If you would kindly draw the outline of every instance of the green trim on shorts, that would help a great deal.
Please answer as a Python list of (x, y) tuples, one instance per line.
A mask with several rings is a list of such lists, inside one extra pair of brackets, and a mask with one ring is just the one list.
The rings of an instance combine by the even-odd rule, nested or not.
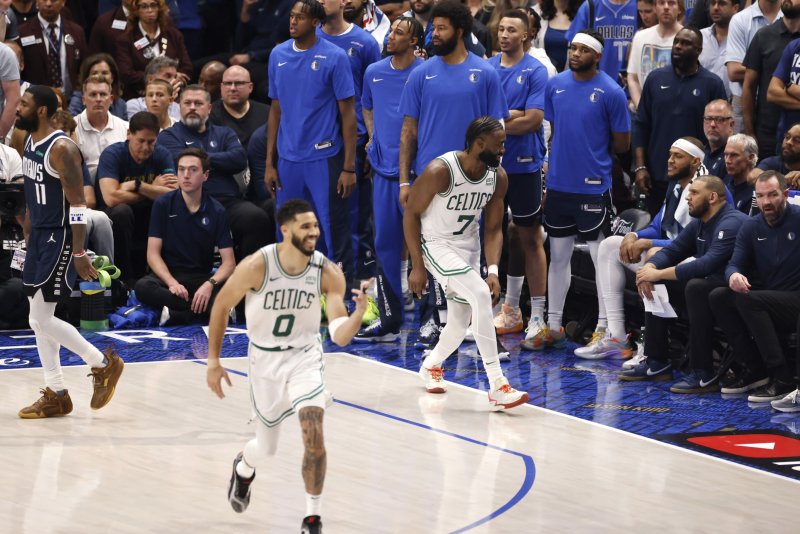
[(472, 270), (472, 268), (468, 266), (462, 269), (446, 270), (439, 265), (432, 257), (424, 243), (421, 247), (424, 255), (437, 271), (440, 274), (444, 276), (451, 276), (460, 274), (464, 274)]
[(458, 303), (462, 304), (469, 305), (469, 302), (461, 297), (456, 295), (453, 296), (449, 298), (446, 297), (446, 300), (451, 300)]

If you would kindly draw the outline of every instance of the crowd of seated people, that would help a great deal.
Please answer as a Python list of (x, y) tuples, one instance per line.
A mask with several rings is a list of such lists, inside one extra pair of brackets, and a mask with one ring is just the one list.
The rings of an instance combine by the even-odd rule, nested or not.
[[(13, 125), (19, 96), (31, 85), (52, 86), (62, 104), (54, 123), (73, 137), (83, 155), (90, 225), (88, 248), (111, 258), (121, 269), (125, 287), (162, 312), (163, 322), (200, 321), (235, 262), (277, 239), (273, 210), (292, 194), (311, 200), (323, 226), (319, 247), (343, 268), (349, 283), (376, 275), (380, 317), (356, 337), (361, 342), (393, 341), (401, 325), (423, 329), (425, 348), (432, 348), (447, 320), (441, 290), (431, 287), (423, 325), (409, 324), (401, 309), (414, 304), (407, 285), (408, 266), (403, 245), (402, 211), (432, 145), (445, 151), (463, 149), (464, 132), (447, 130), (441, 143), (435, 121), (450, 109), (471, 114), (476, 99), (502, 99), (506, 107), (482, 112), (504, 120), (514, 162), (530, 164), (536, 187), (513, 186), (509, 195), (513, 265), (500, 265), (506, 297), (494, 320), (498, 334), (525, 332), (524, 349), (543, 350), (561, 346), (563, 305), (552, 307), (552, 290), (563, 291), (541, 266), (548, 220), (546, 194), (550, 156), (561, 148), (552, 130), (554, 96), (564, 91), (562, 81), (590, 72), (624, 92), (628, 127), (613, 126), (614, 140), (613, 168), (608, 172), (609, 215), (642, 201), (653, 222), (640, 230), (612, 236), (607, 220), (589, 247), (596, 274), (599, 315), (594, 333), (574, 354), (583, 358), (632, 357), (636, 352), (630, 324), (647, 324), (644, 349), (621, 370), (622, 381), (671, 380), (674, 393), (747, 393), (752, 402), (772, 402), (779, 410), (800, 411), (794, 353), (785, 345), (800, 316), (800, 262), (795, 261), (800, 218), (788, 192), (800, 184), (800, 0), (709, 0), (687, 10), (683, 0), (608, 1), (430, 0), (250, 0), (193, 2), (157, 0), (12, 0), (0, 8), (0, 158), (0, 181), (10, 183), (18, 176), (27, 134)], [(628, 270), (644, 300), (663, 282), (690, 331), (681, 355), (668, 351), (671, 321), (649, 312), (633, 322), (622, 298)], [(0, 255), (0, 295), (19, 301), (11, 258), (19, 240), (8, 238)], [(453, 101), (437, 110), (425, 106), (426, 89), (446, 79)], [(519, 216), (520, 197), (537, 188), (543, 209)], [(708, 343), (717, 336), (733, 355), (732, 364), (721, 366)], [(605, 105), (603, 90), (574, 103), (575, 122), (586, 105)], [(0, 316), (0, 327), (24, 322), (25, 306), (18, 305), (12, 317)], [(447, 73), (469, 57), (471, 69), (462, 79)], [(421, 104), (410, 114), (405, 92), (413, 85)], [(0, 232), (13, 234), (18, 221), (4, 214)], [(519, 298), (527, 278), (532, 310)], [(586, 187), (606, 184), (605, 177), (586, 177)], [(198, 217), (212, 224), (198, 237)], [(525, 57), (537, 67), (515, 71)], [(177, 209), (181, 225), (171, 224)]]

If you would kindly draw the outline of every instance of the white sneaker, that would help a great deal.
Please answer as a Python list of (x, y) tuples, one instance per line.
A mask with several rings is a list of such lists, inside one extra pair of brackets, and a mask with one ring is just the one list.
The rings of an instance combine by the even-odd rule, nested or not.
[(642, 353), (638, 353), (630, 359), (626, 361), (622, 364), (622, 369), (627, 370), (632, 369), (646, 360), (646, 356)]
[(529, 321), (528, 325), (526, 329), (526, 333), (525, 340), (531, 340), (539, 334), (544, 330), (548, 328), (547, 324), (539, 317), (532, 316)]
[(630, 358), (634, 351), (634, 347), (630, 344), (628, 336), (621, 340), (611, 337), (611, 333), (607, 331), (602, 333), (594, 332), (592, 340), (594, 341), (598, 333), (601, 336), (599, 340), (584, 347), (575, 350), (574, 353), (578, 357), (586, 359), (601, 359), (609, 357), (615, 357)]
[(446, 384), (443, 377), (443, 370), (439, 367), (428, 369), (422, 364), (419, 373), (419, 374), (425, 384), (425, 388), (428, 393), (442, 394), (446, 392)]
[(505, 377), (501, 377), (496, 380), (493, 388), (489, 391), (488, 396), (490, 405), (496, 410), (500, 410), (509, 409), (525, 403), (529, 400), (529, 396), (527, 392), (521, 392), (511, 387)]
[(583, 357), (583, 354), (589, 353), (593, 350), (595, 346), (601, 342), (606, 335), (606, 329), (603, 327), (597, 327), (593, 333), (589, 343), (583, 347), (576, 348), (574, 351), (575, 356)]

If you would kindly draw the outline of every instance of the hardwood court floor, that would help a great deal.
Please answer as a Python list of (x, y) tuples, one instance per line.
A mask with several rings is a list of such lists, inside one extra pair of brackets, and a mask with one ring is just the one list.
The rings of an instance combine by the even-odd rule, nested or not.
[[(446, 395), (427, 395), (414, 372), (341, 353), (327, 355), (327, 382), (337, 401), (325, 414), (328, 471), (322, 507), (325, 533), (566, 532), (797, 532), (796, 481), (629, 434), (612, 428), (527, 405), (506, 413), (489, 413), (485, 393), (452, 383)], [(232, 459), (251, 435), (245, 358), (224, 358), (235, 386), (221, 402), (205, 386), (205, 367), (197, 361), (128, 364), (112, 404), (95, 413), (88, 408), (92, 385), (83, 366), (63, 369), (76, 410), (68, 417), (48, 420), (19, 420), (15, 411), (34, 399), (42, 378), (40, 368), (0, 372), (0, 474), (0, 533), (181, 533), (296, 532), (304, 512), (304, 492), (300, 475), (302, 447), (295, 416), (284, 422), (278, 457), (257, 472), (250, 509), (240, 515), (232, 511), (225, 499)]]

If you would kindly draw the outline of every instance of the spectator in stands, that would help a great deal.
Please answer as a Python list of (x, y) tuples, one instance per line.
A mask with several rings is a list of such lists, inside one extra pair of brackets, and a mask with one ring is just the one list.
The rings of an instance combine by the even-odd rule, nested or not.
[(758, 146), (754, 138), (745, 134), (735, 134), (729, 138), (724, 153), (725, 163), (727, 174), (724, 180), (733, 197), (734, 207), (745, 214), (749, 215), (751, 208), (754, 191), (754, 186), (748, 180), (749, 175), (756, 165), (758, 154)]
[[(82, 62), (79, 74), (79, 79), (82, 87), (82, 82), (92, 76), (98, 76), (106, 78), (111, 83), (112, 101), (109, 109), (110, 113), (123, 120), (128, 120), (128, 113), (126, 103), (121, 97), (122, 93), (119, 80), (119, 73), (117, 65), (112, 56), (105, 53), (100, 53), (89, 56)], [(76, 88), (69, 101), (68, 110), (74, 117), (79, 114), (86, 108), (83, 99), (83, 91)]]
[[(148, 64), (145, 70), (145, 87), (148, 81), (155, 79), (164, 80), (172, 85), (172, 91), (173, 97), (179, 94), (185, 85), (184, 77), (178, 76), (178, 61), (166, 56), (159, 56), (151, 60)], [(130, 118), (134, 114), (141, 111), (148, 111), (144, 96), (139, 96), (126, 101), (128, 115)], [(180, 120), (180, 108), (176, 101), (169, 105), (168, 115), (176, 120)]]
[(184, 44), (183, 37), (179, 30), (170, 23), (168, 17), (168, 9), (165, 0), (133, 0), (128, 20), (128, 29), (117, 38), (117, 60), (124, 89), (124, 98), (128, 100), (139, 96), (144, 89), (146, 80), (145, 69), (153, 58), (160, 56), (165, 56), (178, 60), (177, 77), (186, 83), (192, 75), (192, 64)]
[[(207, 316), (216, 293), (234, 270), (235, 264), (232, 241), (225, 208), (202, 187), (208, 179), (211, 165), (210, 157), (200, 148), (193, 147), (183, 150), (177, 159), (177, 175), (179, 188), (161, 196), (154, 201), (150, 220), (147, 247), (147, 261), (151, 272), (136, 282), (135, 289), (137, 296), (142, 303), (162, 310), (161, 325), (191, 322)], [(216, 246), (222, 263), (212, 271)]]
[(0, 330), (7, 330), (27, 327), (27, 319), (29, 311), (29, 304), (19, 270), (12, 268), (12, 259), (16, 249), (24, 244), (23, 230), (14, 218), (2, 214), (0, 218), (0, 264), (0, 300), (3, 304), (0, 308)]
[[(654, 0), (637, 0), (638, 24), (638, 29), (645, 29), (650, 28), (658, 24), (658, 17), (655, 11)], [(702, 28), (706, 26), (698, 26)]]
[[(647, 206), (652, 215), (659, 210), (664, 200), (668, 182), (665, 175), (668, 148), (676, 138), (687, 136), (703, 138), (704, 111), (707, 104), (716, 99), (726, 99), (725, 89), (719, 77), (702, 67), (698, 60), (702, 47), (702, 36), (698, 30), (690, 28), (679, 30), (673, 39), (671, 64), (652, 71), (645, 81), (634, 122), (635, 181), (639, 192), (647, 195)], [(660, 9), (668, 9), (670, 0), (659, 0)]]
[(177, 187), (173, 160), (169, 152), (156, 144), (159, 127), (158, 119), (150, 112), (139, 112), (132, 117), (128, 126), (127, 140), (110, 145), (101, 155), (97, 172), (96, 189), (99, 193), (98, 202), (106, 211), (113, 223), (116, 262), (126, 280), (130, 281), (142, 276), (145, 266), (138, 255), (134, 261), (133, 250), (143, 248), (153, 200)]
[(746, 70), (742, 87), (742, 101), (744, 132), (756, 138), (759, 145), (759, 158), (763, 159), (775, 155), (777, 149), (776, 135), (781, 109), (778, 105), (767, 101), (768, 88), (783, 51), (791, 41), (800, 37), (800, 0), (785, 0), (780, 8), (784, 17), (758, 31), (749, 46), (743, 63)]
[[(432, 21), (432, 8), (436, 2), (433, 0), (417, 0), (411, 4), (411, 9), (402, 15), (412, 16), (418, 20), (425, 30), (425, 36), (424, 43), (421, 47), (429, 57), (435, 55), (435, 48), (432, 43), (433, 26)], [(488, 47), (484, 44), (487, 38), (491, 41), (488, 32), (481, 23), (473, 19), (470, 31), (463, 36), (465, 48), (479, 57), (484, 57), (488, 50), (491, 56), (491, 42)], [(477, 35), (479, 28), (483, 29), (485, 33), (483, 40)]]
[[(675, 141), (670, 148), (667, 166), (667, 175), (670, 181), (665, 200), (661, 208), (648, 226), (642, 230), (629, 232), (624, 235), (613, 235), (603, 239), (598, 248), (596, 278), (599, 310), (598, 324), (589, 343), (585, 347), (575, 348), (574, 355), (586, 359), (599, 359), (614, 356), (630, 356), (633, 348), (626, 331), (624, 303), (623, 295), (626, 282), (625, 269), (636, 271), (656, 252), (676, 238), (691, 221), (686, 198), (688, 191), (687, 187), (695, 177), (706, 175), (707, 171), (702, 164), (702, 143), (693, 137), (685, 137)], [(643, 360), (633, 360), (625, 368), (632, 367)]]
[[(98, 209), (94, 184), (86, 163), (82, 160), (81, 165), (83, 173), (83, 190), (87, 208), (86, 217), (87, 225), (85, 235), (86, 239), (84, 246), (99, 255), (106, 256), (113, 262), (114, 256), (114, 244), (111, 220), (105, 212)], [(76, 132), (77, 124), (74, 118), (66, 110), (57, 110), (50, 120), (52, 127), (61, 130), (77, 143), (77, 137)]]
[[(786, 358), (780, 337), (796, 331), (800, 305), (800, 260), (796, 240), (800, 234), (800, 207), (787, 202), (788, 190), (786, 181), (780, 173), (769, 171), (759, 175), (755, 185), (756, 197), (761, 213), (747, 220), (737, 238), (734, 253), (725, 271), (728, 287), (715, 290), (711, 295), (712, 309), (734, 352), (736, 379), (723, 384), (722, 393), (743, 393), (752, 391), (748, 397), (749, 402), (779, 401), (796, 389), (793, 370)], [(782, 404), (797, 404), (797, 395)]]
[(117, 38), (128, 28), (128, 18), (132, 8), (133, 0), (123, 0), (117, 7), (98, 16), (92, 28), (89, 43), (89, 52), (93, 54), (102, 53), (106, 53), (114, 57), (116, 54)]
[[(635, 111), (638, 107), (645, 82), (650, 73), (656, 69), (668, 66), (672, 63), (672, 56), (674, 52), (674, 39), (683, 26), (679, 22), (682, 18), (684, 11), (683, 0), (655, 0), (655, 11), (658, 18), (658, 25), (642, 30), (634, 35), (630, 48), (627, 71), (628, 75), (627, 80), (631, 103), (631, 109)], [(698, 56), (701, 49), (697, 49)]]
[(795, 39), (784, 48), (782, 55), (770, 81), (767, 92), (767, 101), (781, 108), (776, 138), (779, 149), (789, 126), (800, 122), (800, 39)]
[[(548, 79), (556, 75), (558, 71), (552, 63), (543, 48), (533, 46), (533, 42), (537, 39), (542, 24), (540, 15), (536, 12), (534, 8), (526, 8), (520, 9), (528, 15), (529, 25), (529, 38), (525, 45), (527, 53), (544, 65), (548, 73)], [(545, 138), (549, 140), (549, 126), (545, 127)]]
[(755, 169), (750, 173), (750, 181), (754, 183), (757, 176), (766, 171), (772, 170), (783, 174), (792, 189), (796, 189), (800, 188), (800, 123), (791, 126), (787, 131), (783, 140), (780, 156), (773, 156), (760, 161)]
[(783, 16), (780, 7), (780, 2), (773, 0), (758, 0), (749, 7), (741, 11), (732, 17), (729, 27), (726, 49), (726, 65), (729, 77), (735, 123), (733, 132), (738, 133), (743, 130), (742, 95), (742, 84), (745, 74), (744, 60), (749, 46), (757, 31)]
[(86, 109), (75, 118), (78, 124), (76, 131), (78, 140), (78, 145), (85, 159), (93, 180), (95, 179), (98, 162), (101, 154), (109, 145), (126, 140), (128, 122), (113, 115), (109, 112), (112, 100), (112, 86), (106, 77), (90, 76), (83, 83), (83, 98)]
[(249, 72), (241, 66), (232, 66), (225, 70), (221, 84), (221, 99), (213, 103), (209, 120), (213, 124), (230, 128), (235, 132), (243, 146), (247, 146), (251, 135), (258, 127), (266, 123), (270, 107), (260, 102), (251, 101), (250, 98), (253, 88)]
[(205, 149), (211, 160), (209, 177), (204, 186), (208, 193), (225, 207), (232, 232), (237, 260), (241, 259), (257, 250), (271, 241), (272, 236), (268, 236), (263, 230), (269, 226), (266, 212), (243, 198), (244, 185), (242, 176), (247, 167), (247, 153), (234, 132), (229, 128), (212, 124), (208, 121), (211, 110), (210, 94), (200, 85), (190, 85), (180, 94), (181, 121), (160, 133), (158, 139), (159, 144), (167, 149), (175, 160), (185, 148), (193, 147)]
[(703, 163), (709, 174), (724, 178), (727, 174), (724, 159), (724, 150), (728, 139), (733, 133), (733, 125), (732, 108), (728, 100), (717, 99), (708, 103), (705, 108), (703, 118), (703, 131), (707, 141)]
[[(537, 37), (533, 41), (533, 46), (544, 50), (559, 73), (567, 67), (567, 54), (569, 43), (567, 35), (573, 21), (576, 17), (583, 2), (578, 0), (557, 1), (553, 0), (543, 0), (533, 7), (541, 19), (541, 28)], [(575, 32), (592, 26), (583, 25), (579, 29), (576, 25)]]
[(268, 226), (263, 230), (268, 237), (276, 235), (277, 228), (275, 218), (275, 200), (273, 196), (267, 189), (265, 181), (259, 178), (266, 174), (266, 154), (267, 124), (265, 123), (252, 134), (247, 149), (248, 166), (251, 178), (245, 196), (249, 200), (264, 210), (268, 215)]
[(64, 5), (64, 0), (53, 0), (44, 2), (37, 2), (39, 9), (37, 16), (19, 26), (20, 42), (23, 49), (25, 67), (21, 76), (31, 84), (44, 85), (60, 88), (67, 97), (80, 86), (78, 74), (80, 64), (87, 55), (87, 47), (83, 29), (77, 24), (60, 16)]
[(147, 106), (147, 110), (155, 115), (158, 119), (162, 130), (170, 127), (178, 121), (169, 115), (169, 109), (174, 104), (173, 99), (173, 88), (170, 83), (159, 79), (152, 79), (146, 85), (144, 98)]
[(15, 121), (17, 104), (20, 98), (20, 69), (14, 51), (9, 47), (4, 44), (0, 44), (0, 139), (4, 139), (11, 130)]
[(374, 0), (346, 0), (344, 8), (344, 17), (346, 21), (355, 24), (369, 33), (373, 36), (382, 50), (391, 28), (391, 21), (376, 4)]
[[(600, 0), (587, 0), (580, 7), (567, 33), (567, 39), (571, 40), (579, 30), (590, 27), (602, 34), (606, 42), (605, 46), (607, 51), (600, 59), (600, 69), (613, 79), (621, 82), (620, 76), (627, 68), (628, 52), (637, 28), (636, 23), (637, 7), (634, 2), (626, 0), (611, 0), (604, 2)], [(594, 20), (590, 20), (589, 1), (593, 2)]]
[[(637, 271), (637, 287), (643, 298), (652, 299), (656, 283), (665, 283), (671, 305), (683, 305), (689, 320), (689, 341), (686, 348), (689, 373), (680, 381), (670, 387), (672, 393), (705, 393), (719, 390), (712, 357), (714, 315), (708, 299), (711, 291), (725, 285), (723, 274), (733, 251), (738, 231), (748, 217), (735, 209), (726, 200), (726, 188), (722, 181), (716, 176), (703, 176), (695, 179), (688, 187), (687, 201), (690, 215), (695, 218), (670, 244), (660, 250)], [(646, 337), (644, 349), (645, 361), (620, 374), (619, 379), (627, 381), (672, 380), (672, 365), (669, 352), (668, 325), (673, 321), (646, 311), (645, 316)]]
[(38, 12), (36, 0), (11, 0), (11, 10), (14, 14), (19, 24), (22, 24), (26, 22), (30, 19), (36, 17)]
[(205, 64), (200, 71), (198, 79), (198, 83), (204, 87), (209, 93), (212, 99), (212, 103), (216, 103), (221, 97), (221, 85), (226, 66), (220, 61), (214, 60)]
[(703, 48), (699, 58), (700, 64), (705, 68), (720, 77), (725, 86), (728, 97), (731, 95), (730, 82), (726, 65), (726, 53), (728, 29), (731, 19), (739, 10), (740, 5), (739, 0), (711, 0), (708, 5), (709, 14), (713, 24), (708, 27), (702, 27), (701, 33), (703, 37)]
[(389, 18), (389, 22), (391, 23), (401, 16), (408, 15), (408, 11), (412, 8), (413, 3), (408, 0), (382, 0), (378, 1), (374, 1), (380, 8), (383, 13)]

